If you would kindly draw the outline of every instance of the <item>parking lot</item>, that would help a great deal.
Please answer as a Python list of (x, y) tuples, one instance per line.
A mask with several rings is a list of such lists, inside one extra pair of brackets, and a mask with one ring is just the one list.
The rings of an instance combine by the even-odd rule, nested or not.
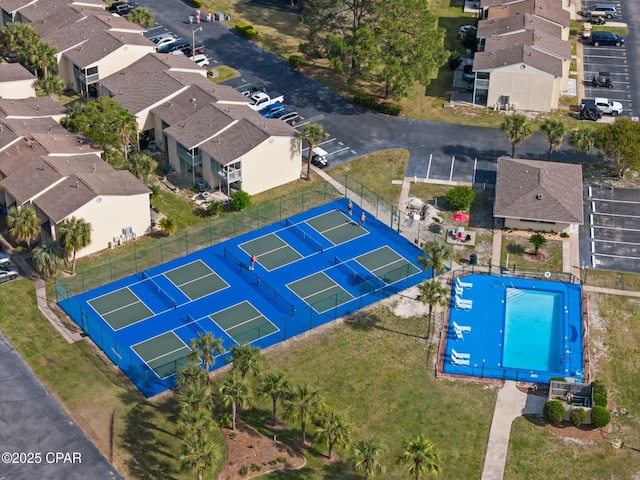
[[(587, 39), (583, 39), (583, 60), (584, 76), (585, 98), (603, 97), (621, 103), (623, 108), (622, 116), (634, 116), (632, 97), (633, 84), (631, 79), (627, 56), (627, 47), (623, 45), (619, 47), (602, 45), (597, 47), (590, 45)], [(609, 72), (613, 84), (613, 88), (597, 88), (592, 86), (591, 81), (598, 72)], [(615, 4), (619, 15), (606, 21), (605, 27), (618, 27), (627, 26), (623, 22), (625, 11), (619, 4)], [(583, 10), (593, 1), (583, 2)]]
[(580, 243), (581, 267), (597, 268), (610, 270), (640, 273), (640, 190), (624, 189), (615, 189), (603, 187), (586, 187), (584, 204), (585, 220), (580, 232)]

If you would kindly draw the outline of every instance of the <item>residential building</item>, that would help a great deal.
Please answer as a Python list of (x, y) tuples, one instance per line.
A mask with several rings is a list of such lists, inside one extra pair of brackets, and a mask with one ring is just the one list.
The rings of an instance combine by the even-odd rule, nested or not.
[(577, 232), (579, 227), (583, 223), (582, 166), (578, 164), (500, 157), (498, 162), (497, 180), (494, 207), (494, 217), (504, 219), (504, 227), (520, 230), (529, 230), (547, 232)]
[(9, 99), (22, 99), (36, 96), (34, 84), (36, 79), (35, 76), (19, 63), (0, 63), (0, 98)]

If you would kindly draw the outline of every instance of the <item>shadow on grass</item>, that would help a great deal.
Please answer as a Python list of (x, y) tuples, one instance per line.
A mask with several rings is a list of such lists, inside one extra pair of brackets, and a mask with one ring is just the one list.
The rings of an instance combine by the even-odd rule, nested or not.
[(381, 325), (382, 320), (377, 315), (368, 313), (360, 313), (352, 316), (345, 321), (345, 324), (354, 330), (359, 331), (370, 331), (375, 329), (419, 339), (424, 339), (424, 336), (417, 335), (399, 330), (392, 329)]
[(522, 255), (526, 253), (526, 250), (524, 246), (516, 243), (509, 243), (506, 247), (506, 249), (508, 253), (518, 255)]
[(150, 404), (132, 392), (125, 392), (119, 396), (123, 401), (131, 407), (125, 418), (125, 426), (120, 439), (121, 447), (131, 455), (126, 465), (133, 477), (145, 480), (161, 478), (166, 479), (173, 479), (176, 472), (174, 464), (174, 456), (170, 451), (170, 445), (160, 437), (168, 435), (175, 437), (173, 433), (158, 427), (158, 416), (172, 407), (171, 403), (156, 405)]

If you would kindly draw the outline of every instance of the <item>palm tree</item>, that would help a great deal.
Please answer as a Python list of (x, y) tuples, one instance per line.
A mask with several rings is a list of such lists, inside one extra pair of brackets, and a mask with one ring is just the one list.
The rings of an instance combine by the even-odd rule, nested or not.
[(59, 238), (60, 245), (68, 252), (72, 252), (72, 274), (75, 274), (76, 260), (77, 252), (91, 243), (91, 232), (92, 228), (91, 224), (87, 222), (83, 219), (79, 219), (73, 216), (69, 219), (64, 220), (57, 225), (57, 231)]
[(512, 152), (511, 157), (515, 159), (515, 151), (516, 145), (522, 142), (532, 135), (532, 126), (525, 115), (521, 114), (514, 114), (506, 117), (500, 128), (512, 145)]
[(128, 162), (128, 155), (129, 147), (132, 141), (132, 136), (137, 135), (138, 129), (137, 117), (125, 109), (120, 109), (117, 113), (116, 117), (113, 120), (116, 128), (119, 132), (122, 143), (123, 150), (125, 161)]
[(331, 460), (334, 446), (339, 445), (346, 447), (351, 441), (351, 435), (352, 427), (345, 420), (343, 416), (332, 411), (330, 412), (324, 411), (318, 417), (315, 424), (317, 428), (316, 433), (319, 439), (324, 440), (328, 446), (328, 459)]
[(192, 358), (187, 364), (177, 372), (176, 386), (179, 390), (184, 387), (193, 383), (207, 384), (207, 374), (204, 369), (200, 368), (200, 362), (199, 357), (196, 361)]
[(429, 306), (428, 317), (428, 331), (431, 332), (432, 317), (434, 306), (442, 306), (446, 305), (447, 296), (449, 292), (440, 282), (432, 278), (431, 280), (423, 282), (419, 286), (420, 297), (421, 301)]
[(582, 158), (581, 161), (584, 162), (586, 155), (594, 148), (596, 141), (596, 133), (594, 129), (588, 128), (583, 128), (579, 127), (571, 133), (568, 142), (570, 146), (572, 146), (573, 150), (582, 154)]
[(300, 141), (306, 141), (309, 147), (309, 150), (307, 158), (307, 165), (306, 180), (311, 180), (310, 174), (311, 160), (313, 154), (313, 150), (326, 136), (323, 126), (317, 123), (309, 123), (300, 130), (297, 135)]
[(35, 82), (35, 86), (43, 93), (48, 96), (53, 95), (59, 96), (63, 94), (66, 87), (65, 83), (59, 76), (55, 74), (49, 73), (44, 76), (40, 79)]
[(248, 383), (236, 372), (232, 372), (225, 378), (219, 386), (218, 390), (221, 395), (221, 400), (224, 405), (231, 405), (232, 413), (232, 430), (236, 430), (237, 405), (244, 406), (248, 404), (250, 396)]
[(127, 18), (131, 22), (140, 25), (144, 27), (151, 28), (154, 24), (155, 19), (154, 15), (148, 8), (140, 7), (136, 7), (131, 10)]
[(534, 255), (537, 255), (540, 248), (544, 247), (546, 244), (546, 238), (540, 233), (535, 233), (529, 237), (529, 243), (533, 246), (535, 250)]
[(9, 229), (9, 233), (15, 240), (19, 242), (23, 241), (27, 243), (28, 249), (31, 250), (32, 246), (32, 242), (38, 235), (40, 231), (40, 222), (36, 211), (30, 205), (24, 205), (20, 207), (11, 207), (8, 212), (7, 222)]
[(422, 436), (420, 435), (414, 439), (405, 441), (404, 446), (404, 450), (398, 458), (398, 464), (402, 464), (409, 463), (408, 472), (416, 480), (418, 480), (425, 475), (430, 474), (437, 476), (442, 471), (441, 462), (441, 454), (436, 450), (434, 445)]
[(212, 471), (221, 458), (220, 449), (219, 445), (213, 440), (212, 432), (213, 428), (204, 431), (196, 437), (184, 440), (181, 453), (178, 459), (180, 464), (181, 470), (195, 472), (198, 480), (204, 480), (205, 474)]
[(221, 213), (223, 209), (223, 205), (221, 202), (217, 201), (212, 201), (207, 203), (206, 210), (207, 215), (211, 217), (214, 217)]
[(272, 423), (273, 426), (277, 425), (277, 401), (286, 399), (291, 391), (291, 384), (285, 377), (283, 373), (277, 372), (279, 373), (268, 373), (263, 376), (260, 383), (257, 393), (264, 398), (270, 398), (272, 401), (272, 408), (273, 412)]
[(233, 362), (232, 371), (238, 371), (244, 381), (249, 373), (256, 377), (260, 375), (263, 364), (264, 366), (265, 359), (259, 347), (252, 347), (249, 343), (241, 346), (233, 346), (230, 350), (231, 356), (228, 360), (228, 362)]
[(438, 273), (446, 273), (446, 267), (445, 262), (451, 259), (451, 252), (446, 245), (437, 240), (432, 240), (425, 242), (421, 255), (417, 257), (417, 261), (421, 264), (423, 271), (430, 268), (432, 271), (432, 278), (435, 278)]
[[(190, 346), (192, 350), (189, 356), (191, 361), (200, 363), (203, 365), (206, 376), (206, 381), (207, 387), (210, 392), (210, 379), (208, 373), (212, 365), (215, 364), (215, 357), (224, 353), (225, 351), (220, 338), (215, 338), (212, 332), (200, 332), (197, 337), (190, 340)], [(210, 394), (210, 400), (213, 408), (213, 398)]]
[(34, 43), (38, 40), (38, 35), (31, 25), (27, 23), (17, 22), (13, 22), (11, 23), (7, 23), (0, 31), (0, 42), (5, 45), (11, 50), (15, 51), (19, 50), (22, 46)]
[(150, 156), (144, 153), (140, 152), (136, 152), (128, 157), (128, 161), (126, 165), (128, 171), (141, 180), (146, 182), (148, 176), (153, 169), (154, 161)]
[(551, 160), (552, 151), (559, 148), (567, 131), (567, 127), (562, 121), (553, 119), (547, 119), (541, 126), (540, 128), (544, 136), (549, 141), (549, 152), (548, 159)]
[(364, 473), (366, 480), (372, 478), (376, 472), (385, 473), (386, 471), (386, 467), (378, 462), (378, 457), (388, 451), (384, 444), (375, 442), (373, 439), (367, 439), (355, 443), (352, 448), (351, 464), (353, 462), (354, 469), (358, 472)]
[(62, 248), (54, 241), (49, 239), (43, 241), (41, 246), (34, 248), (32, 258), (33, 266), (38, 273), (44, 277), (49, 277), (54, 275), (67, 267), (68, 263), (67, 259), (68, 255), (66, 251)]
[(169, 236), (177, 231), (177, 223), (173, 218), (169, 217), (164, 217), (159, 220), (158, 225), (165, 235)]
[(196, 379), (195, 381), (191, 381), (183, 385), (178, 389), (177, 396), (177, 400), (180, 412), (179, 416), (183, 414), (191, 415), (198, 410), (207, 411), (210, 400), (210, 391), (206, 382)]
[(285, 405), (285, 410), (292, 419), (300, 419), (302, 439), (303, 443), (306, 443), (306, 425), (308, 420), (319, 412), (320, 412), (323, 406), (323, 402), (318, 391), (319, 390), (310, 390), (307, 384), (300, 384), (292, 390), (291, 394), (286, 398)]
[(55, 57), (57, 52), (57, 48), (47, 42), (37, 41), (22, 49), (22, 55), (26, 64), (33, 68), (37, 80), (38, 76), (38, 71), (42, 71), (45, 77), (48, 73), (48, 67), (57, 67), (57, 61)]

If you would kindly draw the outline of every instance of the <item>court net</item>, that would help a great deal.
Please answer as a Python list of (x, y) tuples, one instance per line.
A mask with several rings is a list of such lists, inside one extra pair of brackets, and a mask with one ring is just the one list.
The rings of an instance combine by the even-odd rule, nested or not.
[(177, 302), (158, 285), (153, 279), (153, 278), (144, 271), (141, 271), (143, 282), (146, 286), (156, 293), (158, 297), (162, 299), (165, 304), (170, 308), (177, 308)]
[(378, 278), (372, 275), (365, 276), (365, 274), (356, 270), (347, 263), (350, 261), (344, 261), (336, 256), (334, 259), (334, 264), (338, 269), (352, 277), (355, 283), (363, 286), (367, 285), (367, 290), (371, 291), (384, 286), (384, 282)]
[(301, 229), (297, 224), (293, 222), (289, 219), (286, 219), (286, 230), (290, 231), (293, 234), (300, 238), (307, 243), (318, 252), (324, 252), (324, 246), (319, 242)]

